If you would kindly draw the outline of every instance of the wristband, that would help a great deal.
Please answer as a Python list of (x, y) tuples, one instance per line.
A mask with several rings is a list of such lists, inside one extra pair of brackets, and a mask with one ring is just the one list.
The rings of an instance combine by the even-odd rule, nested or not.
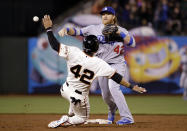
[(83, 36), (82, 30), (80, 30), (80, 36)]
[(74, 33), (73, 36), (76, 36), (77, 32), (76, 34), (76, 30), (77, 29), (73, 28), (74, 29)]
[(120, 36), (124, 39), (126, 36), (126, 34), (122, 32), (120, 32)]
[(133, 43), (133, 39), (131, 35), (130, 38), (130, 42), (126, 45), (131, 46)]
[(46, 30), (45, 28), (46, 32), (51, 31), (52, 31), (52, 27), (48, 27)]
[(133, 89), (134, 85), (132, 84), (130, 84), (129, 88), (132, 89)]
[(66, 27), (67, 33), (71, 30), (67, 27), (67, 29)]

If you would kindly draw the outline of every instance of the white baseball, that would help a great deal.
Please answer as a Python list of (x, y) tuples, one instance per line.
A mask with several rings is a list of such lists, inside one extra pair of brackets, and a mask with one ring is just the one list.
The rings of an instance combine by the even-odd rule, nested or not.
[(34, 22), (38, 22), (39, 21), (39, 17), (38, 16), (34, 16), (33, 19)]

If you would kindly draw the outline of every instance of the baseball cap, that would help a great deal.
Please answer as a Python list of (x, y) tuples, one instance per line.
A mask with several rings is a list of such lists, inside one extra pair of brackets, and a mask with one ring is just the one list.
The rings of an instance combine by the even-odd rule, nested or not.
[(111, 7), (107, 6), (109, 7), (104, 7), (101, 11), (100, 13), (101, 15), (105, 12), (111, 13), (111, 14), (115, 15), (115, 10)]

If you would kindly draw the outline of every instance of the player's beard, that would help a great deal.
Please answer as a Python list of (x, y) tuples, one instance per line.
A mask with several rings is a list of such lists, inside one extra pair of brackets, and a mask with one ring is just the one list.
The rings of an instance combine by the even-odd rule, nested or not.
[(112, 20), (106, 20), (108, 21), (104, 20), (103, 23), (105, 25), (110, 24), (114, 24), (114, 21)]
[(104, 17), (102, 20), (102, 23), (105, 25), (110, 24), (114, 24), (114, 19), (110, 18), (105, 19)]

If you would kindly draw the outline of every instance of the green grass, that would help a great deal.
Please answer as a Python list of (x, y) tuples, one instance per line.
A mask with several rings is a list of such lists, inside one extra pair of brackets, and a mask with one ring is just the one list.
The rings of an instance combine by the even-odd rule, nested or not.
[[(68, 111), (69, 103), (59, 95), (60, 96), (49, 96), (27, 95), (15, 95), (17, 96), (11, 95), (2, 95), (4, 96), (0, 96), (0, 113), (52, 113), (56, 114), (61, 113), (67, 113)], [(133, 114), (187, 114), (187, 101), (184, 101), (181, 96), (161, 96), (157, 95), (159, 96), (127, 96), (125, 97), (128, 105), (130, 109)], [(106, 105), (102, 99), (101, 96), (90, 96), (91, 114), (107, 114), (108, 110)]]

